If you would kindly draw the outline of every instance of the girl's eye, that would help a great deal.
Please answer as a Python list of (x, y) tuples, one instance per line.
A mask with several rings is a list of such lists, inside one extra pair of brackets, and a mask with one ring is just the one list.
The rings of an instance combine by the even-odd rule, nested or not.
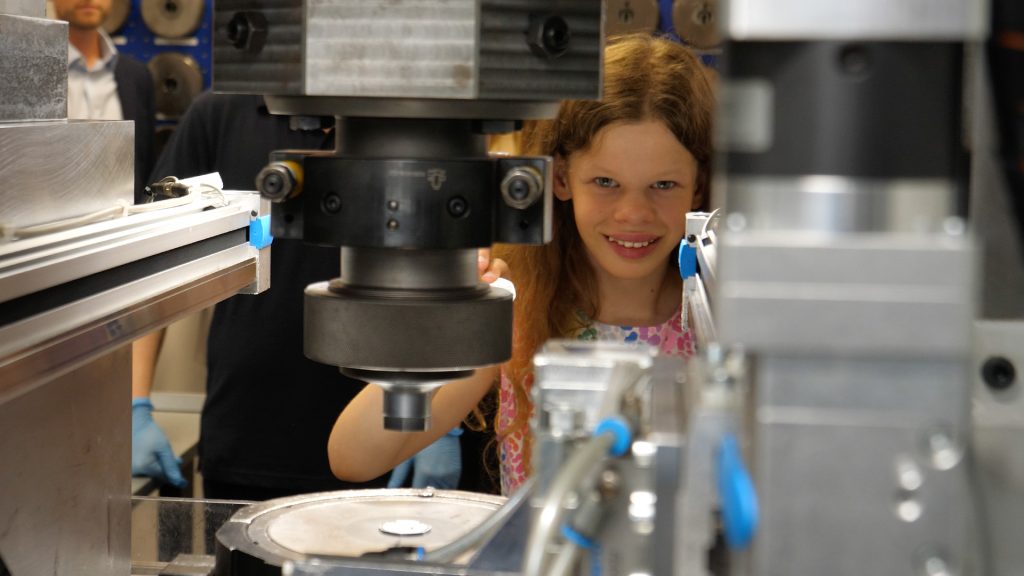
[(672, 181), (661, 181), (657, 181), (651, 186), (656, 189), (663, 190), (668, 190), (673, 188), (676, 186), (676, 182)]
[(615, 187), (616, 183), (613, 179), (606, 177), (596, 177), (593, 181), (595, 184), (601, 187), (608, 188)]

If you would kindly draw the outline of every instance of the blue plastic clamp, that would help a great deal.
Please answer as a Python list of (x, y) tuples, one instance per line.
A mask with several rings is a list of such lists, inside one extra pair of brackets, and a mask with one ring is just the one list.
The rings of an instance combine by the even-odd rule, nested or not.
[(679, 254), (679, 268), (681, 277), (684, 279), (695, 276), (697, 271), (697, 258), (696, 249), (690, 245), (684, 238), (680, 245)]
[(251, 245), (258, 249), (262, 249), (272, 244), (273, 238), (270, 226), (270, 215), (264, 215), (255, 218), (250, 222), (249, 231), (249, 241)]
[(757, 497), (752, 480), (743, 462), (736, 438), (728, 433), (722, 440), (717, 457), (717, 480), (726, 540), (731, 549), (744, 549), (750, 544), (756, 531), (759, 513)]

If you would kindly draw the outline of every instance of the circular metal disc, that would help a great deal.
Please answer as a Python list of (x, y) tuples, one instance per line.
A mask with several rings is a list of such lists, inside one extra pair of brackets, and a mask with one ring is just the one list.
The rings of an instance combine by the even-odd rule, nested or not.
[(659, 17), (658, 4), (656, 0), (614, 0), (606, 2), (605, 7), (606, 18), (605, 23), (605, 35), (610, 38), (614, 36), (633, 33), (653, 33), (657, 28)]
[(167, 38), (180, 38), (192, 35), (196, 31), (200, 24), (204, 8), (204, 0), (140, 0), (142, 18), (146, 26), (156, 35)]
[(321, 493), (262, 502), (239, 510), (228, 524), (245, 532), (228, 537), (233, 530), (222, 530), (217, 537), (221, 539), (237, 537), (238, 542), (221, 542), (278, 566), (288, 559), (312, 555), (344, 557), (355, 557), (396, 547), (420, 547), (431, 550), (444, 546), (477, 527), (505, 502), (504, 498), (476, 493), (430, 489), (356, 490)]
[(153, 78), (157, 112), (167, 117), (172, 118), (180, 117), (194, 98), (201, 92), (203, 83), (201, 71), (194, 59), (184, 54), (169, 52), (164, 52), (153, 57), (148, 63), (148, 68)]
[(717, 20), (718, 16), (718, 0), (675, 0), (673, 7), (673, 22), (676, 33), (684, 42), (698, 48), (711, 48), (721, 44), (721, 37)]
[(131, 9), (131, 0), (112, 0), (110, 9), (102, 25), (103, 29), (109, 34), (113, 34), (120, 30), (126, 21)]

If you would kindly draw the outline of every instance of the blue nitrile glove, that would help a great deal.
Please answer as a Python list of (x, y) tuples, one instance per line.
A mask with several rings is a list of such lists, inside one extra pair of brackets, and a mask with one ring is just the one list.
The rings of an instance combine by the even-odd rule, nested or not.
[(181, 460), (174, 455), (169, 442), (164, 433), (152, 418), (153, 405), (148, 398), (134, 398), (132, 402), (132, 475), (151, 477), (181, 488), (188, 484), (180, 471)]
[(414, 469), (412, 488), (423, 488), (430, 486), (440, 489), (454, 489), (458, 487), (461, 471), (461, 453), (459, 436), (463, 433), (462, 428), (456, 427), (409, 459), (403, 462), (394, 468), (388, 483), (389, 488), (401, 487), (408, 476), (410, 467)]

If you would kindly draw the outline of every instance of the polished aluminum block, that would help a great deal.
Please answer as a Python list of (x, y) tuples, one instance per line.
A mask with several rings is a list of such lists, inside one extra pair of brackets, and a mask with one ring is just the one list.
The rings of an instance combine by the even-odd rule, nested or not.
[(130, 572), (130, 505), (131, 411), (129, 406), (131, 365), (130, 348), (123, 346), (62, 375), (13, 381), (0, 379), (0, 456), (5, 464), (0, 479), (0, 547), (8, 571), (0, 569), (3, 574), (46, 574), (56, 576), (110, 575), (127, 576)]
[[(0, 77), (4, 86), (0, 90), (0, 121), (53, 120), (67, 118), (67, 91), (68, 23), (51, 20), (0, 14), (0, 54), (5, 55), (0, 61)], [(0, 4), (0, 12), (5, 9)]]
[(715, 316), (721, 340), (763, 352), (797, 354), (879, 355), (883, 357), (965, 355), (969, 347), (969, 329), (973, 314), (975, 255), (969, 239), (960, 234), (862, 234), (828, 235), (816, 232), (725, 232), (721, 236)]
[(987, 29), (987, 3), (968, 0), (949, 0), (941, 2), (930, 0), (906, 0), (896, 3), (885, 0), (864, 0), (856, 2), (820, 2), (816, 0), (751, 0), (743, 2), (726, 2), (721, 14), (723, 28), (729, 37), (736, 40), (823, 39), (842, 39), (875, 40), (890, 39), (909, 40), (913, 39), (950, 40), (981, 37)]
[(88, 214), (115, 206), (119, 202), (132, 203), (134, 182), (134, 126), (130, 121), (71, 121), (39, 123), (0, 124), (0, 220), (0, 224), (8, 236), (16, 229)]
[[(932, 567), (944, 566), (943, 574), (965, 574), (967, 538), (971, 525), (970, 459), (966, 452), (969, 434), (969, 400), (963, 362), (907, 359), (760, 356), (757, 361), (757, 386), (752, 427), (753, 474), (758, 493), (760, 521), (752, 555), (752, 574), (784, 574), (792, 576), (878, 574), (927, 574)], [(988, 546), (985, 530), (974, 532)]]

